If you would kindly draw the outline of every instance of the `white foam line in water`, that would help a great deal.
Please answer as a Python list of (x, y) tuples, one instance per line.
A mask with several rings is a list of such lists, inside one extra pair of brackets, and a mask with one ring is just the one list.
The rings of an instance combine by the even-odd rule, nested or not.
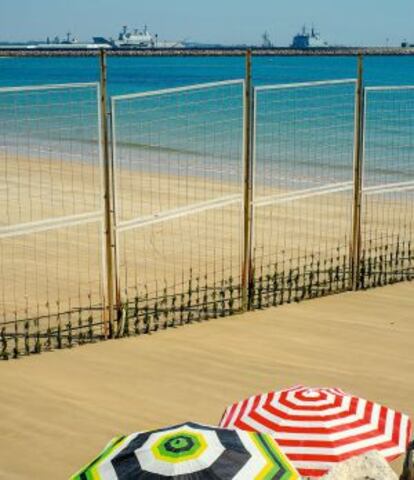
[(235, 194), (191, 205), (174, 209), (164, 211), (156, 214), (143, 217), (138, 217), (134, 219), (118, 223), (117, 230), (120, 232), (127, 231), (136, 228), (144, 227), (158, 223), (205, 211), (223, 207), (242, 202), (242, 194)]
[(409, 181), (405, 182), (402, 182), (376, 185), (364, 188), (362, 192), (366, 195), (372, 195), (384, 193), (388, 193), (405, 191), (414, 189), (414, 181)]
[(298, 190), (284, 194), (280, 194), (259, 198), (252, 203), (256, 207), (261, 207), (280, 203), (284, 203), (292, 201), (300, 200), (312, 197), (352, 190), (353, 184), (352, 181), (337, 183), (306, 189)]
[(78, 83), (56, 84), (44, 85), (32, 86), (10, 87), (0, 87), (0, 93), (8, 93), (34, 91), (57, 90), (78, 88), (97, 87), (99, 84), (96, 82), (92, 82), (88, 83)]
[(365, 87), (365, 91), (367, 92), (372, 91), (393, 91), (408, 90), (412, 90), (414, 89), (414, 85), (400, 85), (398, 86), (371, 86)]
[(173, 88), (163, 89), (124, 95), (112, 96), (112, 101), (124, 100), (131, 99), (154, 96), (189, 91), (207, 89), (216, 87), (236, 85), (238, 84), (243, 85), (245, 80), (239, 79), (237, 80), (233, 80), (217, 82), (213, 82)]
[(274, 90), (294, 88), (300, 88), (313, 87), (324, 86), (339, 85), (348, 84), (352, 84), (356, 83), (356, 79), (352, 78), (353, 79), (331, 80), (324, 81), (304, 82), (296, 83), (280, 84), (268, 85), (255, 87), (255, 91), (259, 92), (261, 91)]
[(34, 222), (20, 224), (3, 227), (0, 227), (0, 238), (14, 237), (29, 234), (38, 233), (59, 228), (70, 227), (93, 222), (102, 221), (103, 217), (103, 212), (97, 211), (95, 212), (89, 212), (81, 214), (63, 217), (51, 218)]

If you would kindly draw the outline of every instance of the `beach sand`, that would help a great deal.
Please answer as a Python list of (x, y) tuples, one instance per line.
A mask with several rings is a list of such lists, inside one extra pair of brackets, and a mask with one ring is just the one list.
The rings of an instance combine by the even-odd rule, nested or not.
[[(0, 313), (3, 321), (65, 311), (78, 306), (98, 305), (102, 302), (104, 279), (102, 246), (104, 241), (102, 221), (0, 239), (0, 296), (2, 307)], [(242, 246), (242, 217), (241, 202), (201, 212), (122, 232), (118, 236), (119, 270), (121, 297), (143, 294), (145, 284), (151, 293), (155, 290), (187, 288), (189, 272), (203, 284), (207, 275), (209, 285), (232, 277), (235, 285), (240, 281)], [(97, 212), (102, 210), (101, 172), (97, 166), (67, 158), (41, 158), (10, 155), (1, 157), (0, 184), (0, 226), (5, 227), (12, 225)], [(254, 232), (257, 271), (278, 261), (283, 269), (300, 266), (312, 254), (320, 260), (345, 256), (348, 252), (351, 226), (351, 192), (339, 192), (256, 208)], [(208, 177), (179, 176), (156, 171), (156, 167), (147, 172), (122, 169), (117, 172), (117, 208), (119, 221), (127, 221), (208, 201), (242, 194), (240, 182), (230, 183), (217, 172)], [(392, 243), (400, 232), (404, 238), (413, 238), (413, 207), (392, 198), (378, 201), (372, 226), (369, 221), (364, 227), (372, 238), (379, 238), (381, 243)], [(277, 188), (266, 188), (266, 195), (280, 195), (288, 193)], [(41, 329), (48, 327), (44, 320)]]
[(218, 423), (225, 407), (235, 401), (257, 393), (301, 383), (312, 386), (334, 386), (405, 412), (414, 418), (414, 359), (412, 354), (414, 333), (414, 283), (404, 283), (359, 293), (348, 293), (281, 307), (169, 330), (152, 335), (107, 342), (0, 363), (0, 400), (2, 407), (0, 447), (0, 478), (5, 480), (42, 479), (65, 479), (99, 452), (108, 440), (115, 435), (191, 420), (214, 424)]

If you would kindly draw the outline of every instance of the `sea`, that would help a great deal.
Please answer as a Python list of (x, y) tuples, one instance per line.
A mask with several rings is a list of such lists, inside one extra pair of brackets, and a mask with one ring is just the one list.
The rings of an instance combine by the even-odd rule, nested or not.
[[(141, 170), (166, 171), (171, 174), (202, 175), (239, 182), (242, 176), (243, 136), (243, 92), (241, 83), (234, 82), (245, 77), (244, 57), (108, 57), (108, 96), (115, 97), (157, 91), (157, 95), (115, 99), (113, 121), (114, 142), (118, 165)], [(357, 62), (355, 57), (275, 57), (253, 57), (252, 82), (257, 88), (253, 115), (255, 176), (256, 185), (262, 186), (264, 196), (268, 187), (308, 188), (346, 183), (351, 180), (354, 145), (355, 85)], [(22, 58), (0, 58), (0, 151), (18, 151), (28, 155), (36, 149), (36, 155), (52, 157), (55, 151), (63, 158), (77, 158), (86, 161), (98, 135), (97, 123), (96, 94), (86, 90), (71, 91), (65, 98), (65, 92), (2, 92), (1, 87), (18, 87), (95, 82), (99, 80), (99, 64), (97, 58), (60, 57)], [(414, 181), (414, 91), (408, 87), (414, 84), (414, 56), (374, 56), (364, 58), (364, 82), (367, 87), (394, 87), (386, 90), (368, 90), (366, 97), (365, 134), (365, 182), (367, 186)], [(210, 83), (228, 82), (215, 87), (164, 94), (160, 90)], [(304, 82), (331, 82), (318, 85), (285, 86)]]
[[(203, 83), (244, 78), (244, 57), (108, 57), (108, 87), (110, 95), (116, 95)], [(88, 82), (98, 81), (99, 76), (99, 67), (97, 58), (87, 57), (73, 57), (11, 58), (2, 57), (0, 61), (0, 87), (7, 86), (40, 85), (55, 83)], [(254, 84), (259, 85), (355, 78), (357, 65), (355, 57), (313, 57), (257, 57), (253, 59), (252, 75)], [(414, 56), (371, 56), (365, 58), (365, 84), (370, 85), (407, 85), (414, 84)]]

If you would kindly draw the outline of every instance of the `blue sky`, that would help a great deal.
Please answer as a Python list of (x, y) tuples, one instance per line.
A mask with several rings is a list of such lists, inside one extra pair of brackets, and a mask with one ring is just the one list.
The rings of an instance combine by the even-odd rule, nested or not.
[(283, 0), (149, 0), (145, 1), (133, 0), (0, 0), (0, 40), (11, 40), (43, 39), (47, 36), (64, 35), (68, 30), (84, 41), (95, 35), (115, 36), (123, 24), (139, 27), (147, 23), (153, 33), (158, 33), (162, 40), (190, 40), (203, 42), (240, 43), (259, 43), (263, 32), (267, 30), (275, 44), (286, 45), (303, 24), (315, 24), (326, 40), (333, 44), (366, 45), (384, 45), (389, 38), (389, 45), (398, 45), (404, 38), (414, 42), (414, 0)]

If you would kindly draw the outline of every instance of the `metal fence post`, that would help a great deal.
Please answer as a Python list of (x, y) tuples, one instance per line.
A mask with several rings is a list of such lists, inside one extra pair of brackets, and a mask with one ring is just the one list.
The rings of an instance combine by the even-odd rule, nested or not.
[(109, 130), (108, 125), (108, 115), (107, 108), (108, 104), (107, 89), (107, 71), (106, 52), (103, 50), (100, 51), (100, 114), (101, 136), (103, 160), (104, 206), (105, 242), (106, 285), (107, 312), (104, 322), (104, 332), (106, 337), (113, 335), (113, 324), (115, 313), (115, 286), (116, 266), (114, 260), (114, 242), (115, 238), (114, 231), (112, 206), (113, 206), (112, 198), (111, 163)]
[(250, 304), (251, 290), (253, 278), (252, 257), (252, 244), (253, 210), (252, 204), (253, 186), (252, 146), (253, 142), (253, 94), (251, 73), (252, 59), (250, 48), (246, 53), (245, 77), (244, 96), (244, 123), (243, 142), (244, 160), (243, 199), (243, 254), (242, 277), (242, 310), (246, 311), (250, 309)]
[(355, 110), (355, 124), (353, 178), (353, 195), (352, 218), (352, 234), (350, 251), (351, 255), (351, 266), (350, 289), (356, 291), (359, 287), (360, 266), (361, 254), (361, 217), (362, 195), (363, 157), (364, 133), (364, 118), (365, 112), (364, 97), (363, 74), (363, 57), (361, 53), (358, 57), (358, 72), (356, 89)]

